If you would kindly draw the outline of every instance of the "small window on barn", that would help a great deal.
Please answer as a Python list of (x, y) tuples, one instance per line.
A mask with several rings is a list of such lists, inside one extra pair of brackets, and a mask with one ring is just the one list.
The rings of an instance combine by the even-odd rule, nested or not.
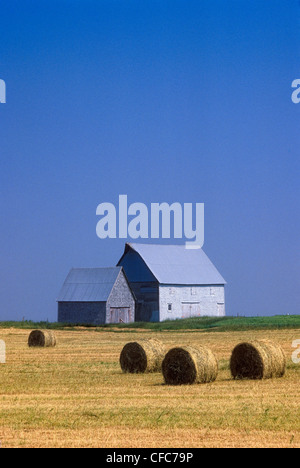
[(168, 312), (171, 312), (172, 310), (172, 304), (168, 304)]

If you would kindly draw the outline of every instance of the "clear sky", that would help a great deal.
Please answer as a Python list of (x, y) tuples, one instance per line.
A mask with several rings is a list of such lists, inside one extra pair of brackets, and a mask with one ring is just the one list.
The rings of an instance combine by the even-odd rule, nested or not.
[(124, 240), (100, 240), (96, 235), (96, 207), (103, 202), (117, 203), (119, 194), (127, 194), (129, 202), (205, 203), (205, 251), (228, 282), (226, 289), (227, 315), (300, 314), (299, 204), (300, 200), (300, 105), (291, 103), (292, 81), (300, 78), (300, 3), (296, 0), (84, 0), (5, 0), (0, 4), (0, 79), (6, 80), (7, 104), (0, 104), (0, 196), (1, 219), (0, 244), (0, 320), (30, 319), (55, 321), (57, 317), (56, 298), (70, 267), (96, 267), (115, 265), (123, 253)]

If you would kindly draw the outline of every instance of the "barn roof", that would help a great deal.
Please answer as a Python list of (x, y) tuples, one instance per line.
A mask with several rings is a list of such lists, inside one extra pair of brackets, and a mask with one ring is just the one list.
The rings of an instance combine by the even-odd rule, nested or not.
[(227, 283), (224, 279), (202, 249), (188, 249), (183, 245), (169, 245), (147, 244), (130, 243), (125, 245), (125, 251), (123, 256), (119, 262), (119, 264), (128, 251), (133, 250), (139, 254), (160, 284), (187, 285), (223, 285)]
[(60, 302), (105, 302), (107, 301), (118, 276), (122, 268), (120, 267), (113, 267), (111, 268), (73, 268), (69, 273), (59, 294), (57, 301)]

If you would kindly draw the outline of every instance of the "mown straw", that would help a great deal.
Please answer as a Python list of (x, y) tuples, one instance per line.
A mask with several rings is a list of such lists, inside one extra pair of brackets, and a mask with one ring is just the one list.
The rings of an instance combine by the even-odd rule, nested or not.
[(216, 380), (218, 373), (218, 361), (210, 349), (200, 346), (194, 347), (187, 346), (183, 347), (177, 347), (170, 350), (165, 357), (162, 364), (162, 370), (164, 378), (166, 384), (171, 385), (176, 385), (200, 383), (208, 383)]
[(269, 341), (253, 341), (241, 343), (235, 347), (231, 355), (230, 366), (232, 376), (236, 379), (250, 379), (255, 380), (262, 379), (279, 378), (284, 376), (286, 368), (286, 357), (280, 345)]
[(28, 343), (29, 347), (52, 347), (56, 345), (56, 337), (53, 331), (49, 330), (44, 331), (40, 330), (35, 330), (30, 333), (28, 340)]
[(120, 355), (120, 365), (123, 372), (132, 373), (159, 372), (161, 371), (162, 362), (166, 352), (165, 346), (159, 340), (153, 339), (145, 339), (135, 342), (126, 343)]

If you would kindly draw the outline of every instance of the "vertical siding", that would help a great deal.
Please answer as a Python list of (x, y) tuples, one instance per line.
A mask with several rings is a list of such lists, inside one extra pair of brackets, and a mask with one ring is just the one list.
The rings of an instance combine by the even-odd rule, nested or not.
[(159, 290), (160, 314), (160, 320), (175, 319), (186, 318), (190, 316), (225, 316), (225, 294), (223, 285), (219, 286), (189, 286), (167, 285), (160, 285)]
[(139, 254), (131, 250), (129, 250), (119, 263), (123, 268), (137, 300), (136, 306), (135, 321), (150, 322), (154, 322), (159, 321), (159, 286), (158, 282), (144, 261)]
[(81, 324), (98, 325), (105, 323), (106, 315), (106, 306), (105, 302), (58, 302), (58, 322), (63, 323)]
[(129, 282), (153, 282), (157, 281), (156, 279), (144, 261), (139, 254), (131, 250), (125, 255), (119, 263), (119, 266), (122, 266), (125, 272), (127, 278)]
[(134, 292), (137, 300), (136, 309), (136, 316), (135, 320), (141, 322), (159, 322), (159, 286), (157, 282), (143, 282), (141, 283), (131, 283), (131, 287)]
[(121, 308), (123, 307), (130, 308), (130, 313), (129, 322), (135, 322), (135, 301), (130, 289), (127, 281), (122, 271), (121, 271), (116, 281), (106, 305), (106, 323), (111, 323), (110, 308), (112, 307)]

